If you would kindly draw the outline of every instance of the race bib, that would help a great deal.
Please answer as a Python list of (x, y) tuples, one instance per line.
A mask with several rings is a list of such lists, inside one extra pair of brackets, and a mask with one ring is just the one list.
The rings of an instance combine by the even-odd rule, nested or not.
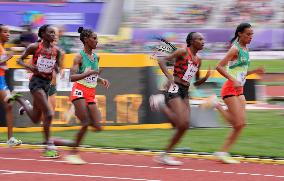
[(245, 72), (241, 72), (237, 74), (237, 81), (239, 81), (243, 87), (244, 83), (245, 85), (246, 79), (246, 73)]
[(83, 92), (81, 90), (77, 89), (75, 89), (74, 93), (73, 91), (73, 96), (79, 97), (83, 97)]
[(87, 83), (92, 84), (97, 83), (98, 75), (91, 75), (89, 76), (84, 79)]
[(37, 67), (39, 72), (48, 73), (52, 73), (54, 68), (54, 66), (56, 62), (56, 60), (54, 59), (48, 59), (41, 56), (40, 56), (37, 61)]
[(171, 84), (169, 88), (168, 92), (173, 93), (177, 93), (179, 89), (179, 86), (176, 84)]
[(185, 81), (190, 82), (192, 78), (196, 73), (198, 71), (198, 67), (196, 66), (192, 63), (191, 62), (188, 66), (188, 67), (183, 77), (181, 78)]

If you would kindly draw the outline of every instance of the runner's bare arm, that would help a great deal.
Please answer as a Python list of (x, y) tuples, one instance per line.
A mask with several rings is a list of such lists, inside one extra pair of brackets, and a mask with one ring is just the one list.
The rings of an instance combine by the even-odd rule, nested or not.
[(166, 62), (170, 61), (174, 61), (179, 58), (183, 57), (186, 53), (187, 52), (183, 49), (179, 49), (177, 50), (168, 56), (165, 57), (160, 60), (159, 61), (158, 63), (162, 71), (169, 80), (173, 82), (173, 77), (167, 69), (166, 64)]
[(227, 66), (228, 62), (235, 59), (236, 57), (237, 59), (238, 53), (238, 49), (234, 46), (232, 46), (225, 56), (217, 65), (216, 70), (222, 75), (229, 80), (234, 81), (234, 82), (238, 80), (235, 80), (232, 76), (227, 73), (229, 72), (227, 72), (225, 67)]
[(38, 47), (38, 43), (34, 43), (28, 46), (28, 47), (20, 57), (21, 58), (17, 59), (17, 63), (27, 69), (33, 72), (35, 71), (35, 67), (29, 64), (27, 64), (23, 61), (30, 55), (33, 55), (36, 50)]
[(211, 73), (211, 69), (209, 65), (206, 75), (204, 75), (206, 76), (200, 79), (200, 74), (201, 60), (198, 68), (198, 70), (195, 77), (196, 77), (196, 81), (194, 82), (194, 86), (198, 86), (204, 83), (205, 81), (206, 83), (206, 81), (210, 76), (212, 72)]
[(259, 67), (253, 70), (251, 70), (247, 72), (247, 76), (253, 74), (261, 74), (265, 73), (265, 71), (264, 67)]
[(3, 57), (0, 56), (0, 64), (4, 63), (11, 59), (13, 57), (13, 53), (9, 53), (9, 54)]

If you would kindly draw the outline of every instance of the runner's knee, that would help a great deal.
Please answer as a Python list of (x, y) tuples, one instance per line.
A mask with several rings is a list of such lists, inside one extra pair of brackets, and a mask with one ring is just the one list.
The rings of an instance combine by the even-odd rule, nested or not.
[(242, 130), (246, 125), (246, 123), (242, 122), (244, 123), (240, 123), (233, 125), (233, 128), (238, 131)]

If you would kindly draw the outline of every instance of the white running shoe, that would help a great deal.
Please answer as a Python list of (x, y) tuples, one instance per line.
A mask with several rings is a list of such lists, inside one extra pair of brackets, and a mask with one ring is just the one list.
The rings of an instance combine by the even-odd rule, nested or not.
[(167, 153), (163, 153), (154, 157), (154, 161), (161, 164), (165, 165), (174, 166), (179, 166), (183, 164), (181, 161), (178, 161), (176, 160), (172, 157), (168, 156), (168, 154)]
[(68, 155), (64, 157), (64, 161), (65, 159), (66, 163), (71, 164), (78, 165), (87, 164), (87, 162), (81, 159), (79, 155)]
[(11, 137), (7, 142), (7, 144), (9, 147), (18, 146), (22, 144), (22, 141), (17, 139), (13, 137)]
[(154, 95), (151, 95), (149, 99), (150, 106), (152, 111), (160, 111), (161, 108), (165, 106), (166, 106), (165, 99), (165, 95), (163, 94), (158, 94)]
[(199, 106), (204, 110), (216, 107), (219, 103), (220, 104), (216, 95), (216, 94), (209, 96), (204, 103)]
[[(18, 111), (19, 115), (22, 115), (26, 112), (23, 106), (21, 106)], [(30, 102), (29, 100), (25, 100), (26, 104), (31, 107), (33, 107)]]
[(237, 164), (241, 162), (231, 157), (229, 153), (225, 152), (215, 152), (213, 155), (220, 161), (227, 164)]

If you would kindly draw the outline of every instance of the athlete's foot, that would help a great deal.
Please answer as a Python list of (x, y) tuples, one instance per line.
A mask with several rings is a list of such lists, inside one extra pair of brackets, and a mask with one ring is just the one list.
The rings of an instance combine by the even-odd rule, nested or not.
[(15, 92), (11, 92), (11, 93), (7, 95), (4, 99), (4, 101), (8, 103), (16, 101), (17, 96), (18, 97), (22, 97), (22, 94)]
[(164, 107), (166, 106), (165, 99), (165, 95), (163, 94), (157, 94), (155, 95), (151, 95), (149, 99), (150, 106), (152, 111), (159, 111)]
[(223, 163), (230, 164), (237, 164), (241, 162), (231, 157), (229, 153), (225, 152), (215, 152), (214, 155), (217, 159)]
[(7, 144), (9, 147), (18, 146), (22, 144), (22, 141), (17, 139), (13, 137), (11, 137), (7, 142)]
[(172, 156), (171, 158), (167, 153), (163, 153), (154, 157), (154, 161), (161, 164), (166, 165), (175, 166), (179, 166), (183, 164), (181, 161), (179, 161), (175, 160)]
[(201, 109), (205, 110), (207, 109), (214, 108), (218, 108), (216, 107), (221, 106), (216, 95), (215, 94), (210, 96), (205, 100), (205, 101), (204, 103), (200, 105)]
[(45, 149), (44, 150), (42, 154), (42, 157), (53, 159), (59, 158), (60, 156), (58, 150), (57, 152), (57, 148), (54, 144), (53, 140), (50, 139), (47, 143), (43, 143), (46, 144), (47, 144)]
[(64, 157), (64, 160), (67, 162), (65, 163), (77, 165), (87, 164), (87, 162), (83, 160), (82, 160), (80, 156), (76, 154), (72, 155), (68, 155)]
[(60, 156), (57, 150), (51, 149), (45, 149), (42, 154), (42, 157), (46, 158), (55, 159), (60, 157)]

